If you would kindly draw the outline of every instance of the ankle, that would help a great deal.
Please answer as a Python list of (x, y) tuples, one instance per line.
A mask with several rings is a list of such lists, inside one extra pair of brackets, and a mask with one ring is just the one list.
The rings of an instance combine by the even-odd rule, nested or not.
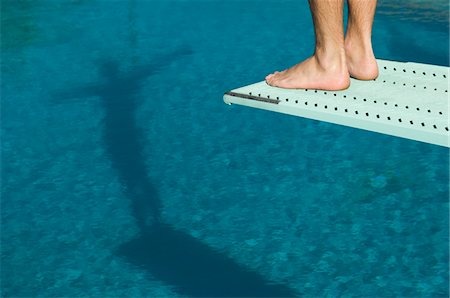
[(316, 61), (319, 67), (324, 70), (333, 71), (341, 71), (346, 72), (346, 59), (345, 48), (342, 46), (339, 47), (332, 47), (326, 48), (316, 47), (314, 55)]
[(354, 36), (349, 34), (348, 34), (345, 39), (344, 44), (345, 51), (347, 57), (352, 56), (356, 56), (361, 58), (364, 57), (369, 57), (373, 56), (373, 52), (371, 40), (367, 38), (352, 37)]
[(370, 39), (363, 40), (358, 38), (350, 37), (352, 35), (347, 35), (344, 42), (348, 67), (349, 72), (352, 77), (361, 80), (370, 80), (375, 79), (378, 75), (378, 68), (376, 60), (373, 51)]

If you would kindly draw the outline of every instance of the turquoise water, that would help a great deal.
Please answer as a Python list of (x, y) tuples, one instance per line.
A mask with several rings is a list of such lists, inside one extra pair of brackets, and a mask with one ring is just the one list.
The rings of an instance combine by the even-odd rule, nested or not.
[[(282, 296), (447, 297), (449, 289), (449, 172), (449, 149), (335, 125), (253, 109), (223, 104), (222, 95), (224, 91), (261, 80), (267, 73), (290, 66), (312, 53), (314, 35), (306, 1), (138, 1), (128, 0), (20, 1), (6, 0), (2, 2), (2, 115), (1, 283), (2, 297), (105, 297)], [(373, 30), (376, 57), (449, 66), (448, 1), (380, 1)]]

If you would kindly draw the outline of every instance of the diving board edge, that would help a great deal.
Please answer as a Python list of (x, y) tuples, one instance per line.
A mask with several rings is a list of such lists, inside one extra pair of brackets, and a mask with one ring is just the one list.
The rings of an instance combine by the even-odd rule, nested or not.
[(287, 105), (279, 104), (279, 100), (230, 91), (225, 93), (223, 98), (225, 103), (229, 105), (236, 104), (295, 116), (346, 126), (373, 132), (381, 133), (397, 137), (418, 141), (450, 148), (450, 143), (448, 135), (444, 135), (428, 131), (424, 131), (417, 129), (391, 125), (383, 123), (372, 121), (368, 119), (357, 119), (329, 112), (318, 112), (310, 109), (296, 108)]

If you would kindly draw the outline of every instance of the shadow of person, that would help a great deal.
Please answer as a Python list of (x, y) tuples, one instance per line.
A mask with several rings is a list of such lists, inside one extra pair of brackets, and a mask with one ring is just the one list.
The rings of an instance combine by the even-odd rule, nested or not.
[(149, 272), (152, 276), (173, 286), (175, 291), (183, 295), (194, 297), (293, 297), (300, 295), (286, 285), (273, 283), (258, 273), (236, 262), (221, 252), (212, 248), (186, 233), (178, 231), (169, 225), (161, 223), (142, 231), (138, 237), (120, 246), (118, 250), (119, 254), (124, 256), (133, 263)]
[(135, 121), (135, 114), (138, 103), (138, 95), (144, 80), (162, 70), (169, 62), (190, 54), (190, 49), (181, 49), (162, 57), (157, 57), (154, 62), (144, 66), (137, 67), (126, 73), (120, 72), (118, 63), (114, 61), (103, 62), (98, 68), (102, 77), (102, 83), (57, 93), (56, 98), (59, 103), (69, 99), (94, 96), (98, 97), (104, 110), (103, 137), (105, 148), (113, 166), (126, 190), (126, 196), (130, 201), (132, 214), (139, 229), (137, 237), (129, 242), (119, 245), (116, 254), (146, 271), (152, 276), (170, 285), (181, 295), (200, 297), (291, 297), (296, 295), (295, 291), (285, 285), (274, 284), (255, 271), (237, 263), (225, 254), (203, 243), (199, 240), (163, 222), (161, 218), (161, 202), (156, 188), (151, 182), (145, 165), (144, 146), (142, 142), (145, 138)]

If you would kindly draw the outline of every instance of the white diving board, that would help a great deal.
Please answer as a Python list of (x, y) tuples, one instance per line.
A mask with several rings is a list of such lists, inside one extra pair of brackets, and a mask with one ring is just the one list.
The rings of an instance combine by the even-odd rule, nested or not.
[(224, 102), (228, 104), (236, 104), (278, 112), (311, 119), (333, 123), (433, 144), (450, 148), (449, 136), (449, 114), (448, 79), (449, 67), (406, 62), (397, 62), (377, 59), (379, 68), (379, 76), (376, 80), (366, 81), (351, 79), (351, 84), (348, 89), (341, 91), (329, 91), (309, 89), (285, 89), (269, 86), (264, 81), (232, 90), (224, 94)]

